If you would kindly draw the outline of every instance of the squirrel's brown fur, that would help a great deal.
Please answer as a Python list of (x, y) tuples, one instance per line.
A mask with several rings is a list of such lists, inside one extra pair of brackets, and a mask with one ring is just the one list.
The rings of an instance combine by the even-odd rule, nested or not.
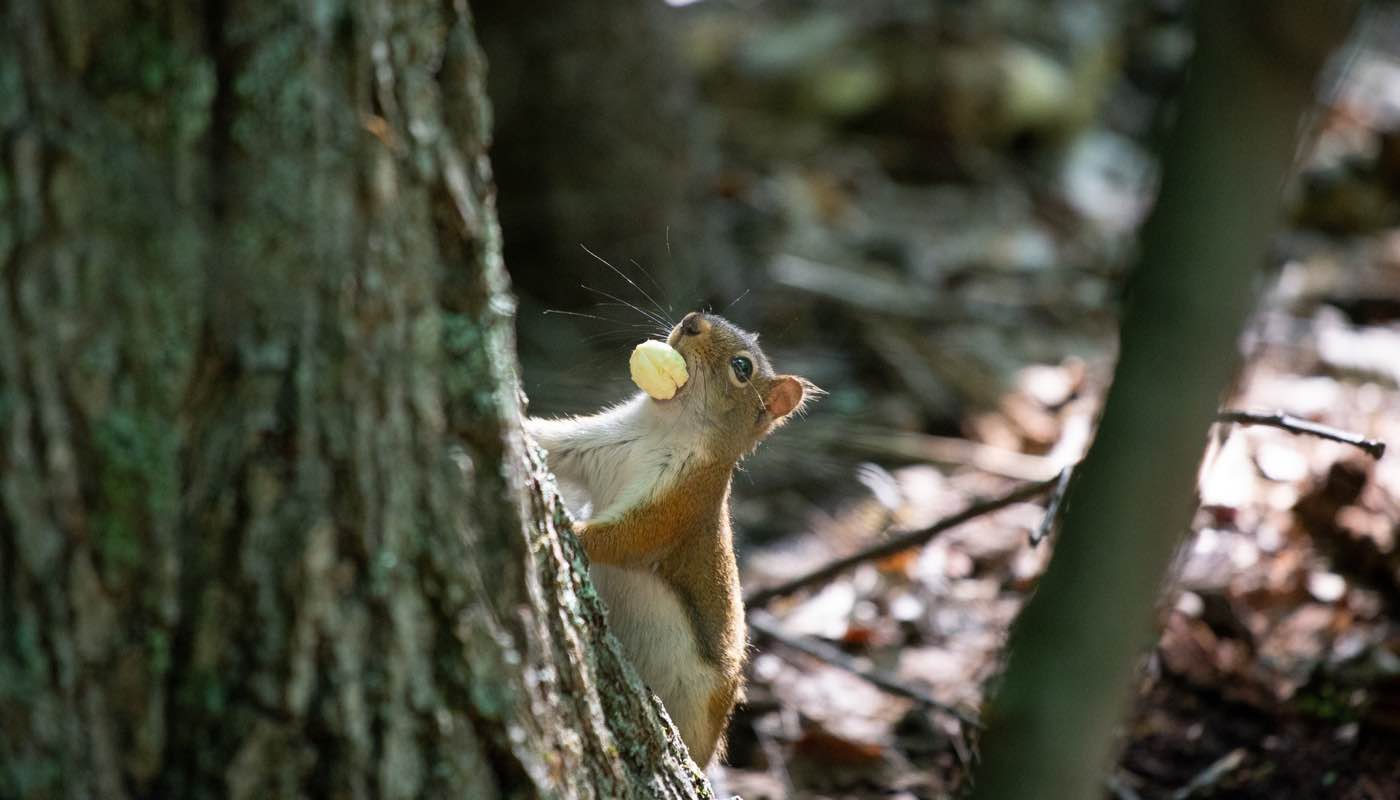
[(746, 642), (743, 609), (733, 545), (728, 502), (733, 471), (739, 460), (819, 390), (803, 379), (775, 373), (757, 344), (757, 338), (714, 315), (690, 314), (671, 331), (668, 341), (686, 359), (689, 378), (673, 400), (657, 401), (643, 395), (598, 415), (557, 420), (528, 420), (527, 426), (549, 453), (549, 463), (562, 482), (583, 490), (592, 508), (587, 520), (575, 525), (609, 610), (609, 620), (643, 679), (659, 694), (697, 763), (705, 765), (719, 746), (730, 713), (741, 691)]

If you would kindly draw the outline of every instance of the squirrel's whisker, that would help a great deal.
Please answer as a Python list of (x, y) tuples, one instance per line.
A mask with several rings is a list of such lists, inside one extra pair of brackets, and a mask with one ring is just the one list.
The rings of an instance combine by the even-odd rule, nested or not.
[(584, 284), (580, 284), (581, 288), (595, 293), (619, 303), (637, 312), (647, 319), (659, 325), (670, 327), (669, 323), (665, 319), (650, 311), (633, 304), (614, 294)]
[[(635, 259), (629, 259), (630, 263), (637, 267), (653, 286), (657, 290), (658, 294), (665, 295), (665, 291), (647, 269)], [(669, 312), (674, 313), (673, 305), (668, 302), (666, 307)]]
[(602, 263), (622, 278), (629, 284), (639, 291), (643, 296), (653, 304), (662, 317), (662, 321), (667, 321), (666, 312), (655, 299), (618, 268), (591, 250), (580, 242), (580, 246), (591, 256)]
[(601, 316), (559, 309), (546, 309), (542, 313), (546, 315), (563, 315), (591, 319), (628, 327), (648, 327), (633, 323), (629, 323)]

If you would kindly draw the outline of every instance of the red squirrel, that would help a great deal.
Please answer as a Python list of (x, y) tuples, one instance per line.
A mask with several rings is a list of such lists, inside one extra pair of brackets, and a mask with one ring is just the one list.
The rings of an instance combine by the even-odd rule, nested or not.
[(667, 343), (683, 356), (689, 377), (671, 399), (659, 400), (642, 393), (592, 416), (526, 420), (526, 428), (542, 446), (571, 511), (583, 519), (574, 528), (589, 559), (591, 575), (608, 608), (609, 625), (644, 682), (659, 696), (696, 762), (704, 767), (719, 748), (728, 718), (741, 693), (747, 636), (729, 513), (730, 482), (737, 463), (820, 391), (804, 378), (776, 373), (758, 345), (758, 337), (715, 315), (692, 312), (670, 331)]

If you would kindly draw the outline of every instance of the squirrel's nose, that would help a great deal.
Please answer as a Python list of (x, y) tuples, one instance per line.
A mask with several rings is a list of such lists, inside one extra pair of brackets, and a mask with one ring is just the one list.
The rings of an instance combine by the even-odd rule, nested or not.
[(680, 325), (681, 330), (684, 335), (694, 336), (709, 331), (711, 326), (708, 320), (705, 319), (703, 314), (699, 312), (690, 312), (681, 320)]

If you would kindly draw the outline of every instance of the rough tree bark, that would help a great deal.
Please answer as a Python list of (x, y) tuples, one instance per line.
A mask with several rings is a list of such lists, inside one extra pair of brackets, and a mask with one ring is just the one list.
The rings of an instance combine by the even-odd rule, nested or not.
[(0, 797), (697, 797), (709, 792), (601, 626), (601, 608), (544, 484), (541, 461), (520, 438), (511, 314), (490, 185), (482, 59), (463, 0), (425, 4), (210, 0), (204, 4), (9, 1), (0, 7), (0, 734)]

